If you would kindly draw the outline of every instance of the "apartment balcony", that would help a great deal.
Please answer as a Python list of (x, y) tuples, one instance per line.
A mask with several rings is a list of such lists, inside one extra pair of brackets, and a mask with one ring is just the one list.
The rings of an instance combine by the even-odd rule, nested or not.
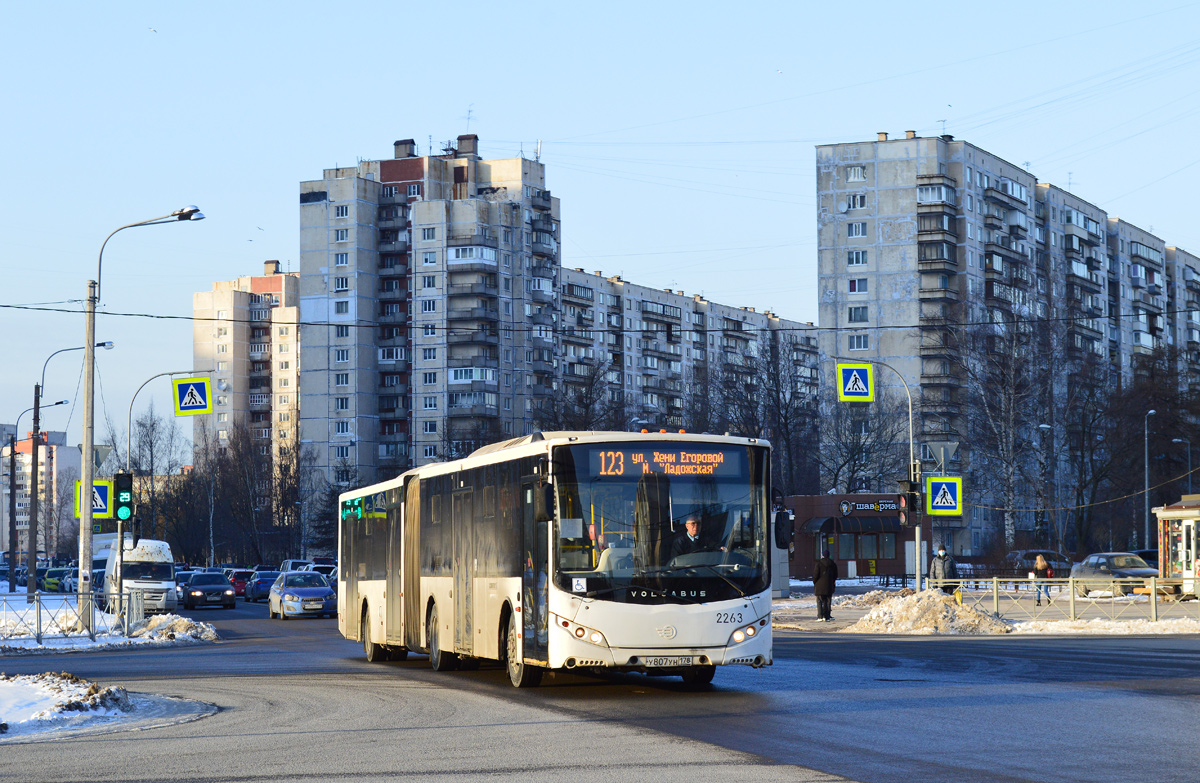
[(1162, 294), (1162, 287), (1159, 283), (1153, 282), (1146, 285), (1146, 293), (1153, 295), (1158, 296)]
[(379, 199), (379, 205), (403, 205), (407, 204), (407, 194), (398, 192), (394, 195), (381, 195)]
[(409, 391), (409, 386), (403, 383), (387, 385), (381, 382), (377, 387), (379, 395), (406, 395)]
[(556, 252), (556, 248), (553, 244), (544, 242), (539, 242), (535, 240), (532, 244), (532, 252), (535, 257), (542, 257), (553, 258)]
[(548, 397), (555, 394), (555, 390), (550, 385), (544, 384), (538, 384), (536, 383), (528, 387), (528, 388), (534, 396), (543, 397)]
[(499, 369), (499, 361), (498, 357), (481, 354), (473, 354), (471, 355), (460, 355), (452, 356), (447, 359), (447, 368), (482, 368)]
[(461, 260), (449, 259), (447, 262), (447, 270), (450, 274), (459, 273), (485, 273), (489, 274), (497, 272), (497, 262), (494, 260), (482, 259), (471, 259)]
[(1070, 322), (1069, 327), (1069, 332), (1076, 332), (1085, 337), (1098, 340), (1103, 338), (1103, 330), (1089, 319), (1079, 319)]
[(466, 295), (479, 296), (498, 296), (499, 292), (497, 287), (488, 283), (476, 282), (477, 283), (459, 284), (450, 284), (447, 288), (447, 296), (462, 296)]
[(449, 392), (489, 392), (494, 393), (498, 392), (498, 381), (475, 380), (467, 382), (455, 382), (451, 381), (448, 385)]
[(248, 347), (248, 353), (251, 358), (269, 358), (271, 353), (271, 343), (251, 343)]
[(921, 401), (921, 412), (925, 414), (944, 416), (957, 416), (961, 411), (961, 404), (954, 401), (925, 399)]
[(1006, 241), (996, 242), (995, 241), (985, 243), (985, 252), (997, 254), (1012, 260), (1027, 260), (1025, 255), (1019, 251), (1011, 241)]
[(530, 322), (535, 325), (549, 326), (553, 326), (555, 322), (553, 314), (544, 312), (538, 312), (532, 314), (529, 318)]
[(528, 339), (531, 347), (536, 348), (553, 349), (555, 346), (555, 342), (553, 337), (545, 336), (539, 336), (535, 334)]
[(449, 247), (478, 246), (493, 248), (498, 248), (498, 238), (479, 232), (468, 234), (461, 234), (449, 237), (447, 243)]
[(959, 301), (959, 293), (956, 289), (950, 288), (919, 288), (918, 295), (920, 301), (956, 303)]
[(447, 321), (499, 321), (499, 314), (497, 310), (483, 307), (473, 307), (471, 308), (460, 308), (447, 310)]
[(536, 191), (531, 198), (531, 206), (535, 209), (541, 211), (547, 211), (551, 210), (552, 206), (551, 194), (549, 190)]
[(470, 330), (472, 331), (457, 333), (450, 333), (447, 337), (447, 343), (450, 345), (479, 345), (494, 346), (498, 347), (499, 343), (499, 334), (478, 330)]
[(1026, 202), (996, 187), (987, 187), (984, 192), (985, 199), (1012, 209), (1025, 209), (1029, 206)]
[(375, 226), (380, 229), (407, 229), (408, 225), (408, 221), (406, 217), (400, 216), (395, 217), (378, 218)]
[(1188, 290), (1200, 294), (1200, 277), (1193, 277), (1186, 280), (1185, 284)]
[(555, 230), (555, 226), (552, 220), (547, 217), (543, 217), (539, 216), (534, 218), (531, 223), (532, 231), (553, 234)]
[(408, 251), (408, 243), (406, 239), (399, 239), (389, 242), (385, 242), (381, 241), (378, 246), (378, 252), (390, 252), (403, 253)]
[(560, 336), (562, 339), (589, 345), (593, 344), (595, 340), (595, 331), (588, 329), (582, 329), (575, 327), (567, 327)]
[(529, 365), (532, 372), (548, 375), (553, 374), (555, 369), (553, 363), (553, 362), (542, 360), (533, 360)]
[(1098, 275), (1093, 276), (1093, 274), (1083, 275), (1071, 268), (1066, 275), (1067, 282), (1075, 284), (1092, 293), (1101, 293), (1105, 285), (1103, 279)]
[(944, 387), (957, 388), (961, 386), (961, 381), (951, 373), (933, 372), (927, 373), (923, 371), (920, 377), (920, 382), (922, 386), (933, 387)]
[(1005, 225), (1003, 216), (990, 213), (984, 215), (984, 223), (985, 227), (993, 229), (1003, 229)]
[(378, 322), (382, 324), (401, 324), (407, 322), (408, 314), (406, 310), (401, 310), (394, 312), (382, 312), (378, 317)]
[[(540, 263), (534, 262), (530, 268), (530, 272), (533, 277), (548, 279), (552, 280), (555, 275), (555, 265), (551, 263)], [(579, 297), (571, 297), (577, 299)], [(590, 301), (588, 300), (580, 300), (583, 301)]]
[(1093, 255), (1089, 255), (1084, 259), (1090, 271), (1098, 272), (1102, 270), (1103, 262), (1102, 258)]
[(671, 352), (665, 344), (656, 344), (652, 343), (643, 348), (643, 353), (657, 356), (663, 358), (677, 360), (681, 359), (681, 355)]
[(1154, 296), (1147, 292), (1144, 292), (1135, 298), (1140, 303), (1147, 308), (1161, 312), (1163, 308), (1162, 300), (1159, 298)]
[(480, 404), (478, 405), (451, 407), (447, 409), (446, 414), (448, 418), (492, 418), (500, 416), (498, 406)]
[(533, 302), (541, 304), (551, 303), (554, 299), (554, 295), (553, 291), (542, 289), (532, 289), (530, 292), (530, 297)]
[(1157, 255), (1153, 254), (1149, 248), (1137, 242), (1130, 242), (1130, 255), (1134, 258), (1139, 259), (1157, 269), (1161, 269), (1163, 264), (1162, 257)]
[(955, 357), (956, 353), (954, 348), (943, 343), (935, 344), (922, 344), (919, 350), (921, 358), (942, 358), (951, 359)]

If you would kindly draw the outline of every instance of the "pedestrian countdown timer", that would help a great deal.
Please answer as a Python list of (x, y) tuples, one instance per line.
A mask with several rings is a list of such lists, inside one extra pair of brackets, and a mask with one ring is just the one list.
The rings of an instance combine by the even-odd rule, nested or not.
[(203, 377), (193, 377), (189, 378), (173, 379), (174, 401), (175, 412), (176, 416), (207, 414), (212, 412), (212, 403), (210, 379)]
[(129, 473), (118, 473), (113, 476), (114, 500), (114, 515), (116, 519), (123, 521), (129, 520), (133, 515), (133, 476)]

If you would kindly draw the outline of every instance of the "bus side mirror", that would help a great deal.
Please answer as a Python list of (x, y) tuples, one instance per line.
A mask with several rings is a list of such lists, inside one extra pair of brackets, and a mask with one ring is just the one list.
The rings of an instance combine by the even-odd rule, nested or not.
[(794, 521), (791, 513), (787, 510), (780, 510), (775, 513), (774, 522), (774, 533), (776, 546), (780, 549), (787, 550), (792, 541), (794, 530)]
[(534, 514), (536, 522), (548, 522), (553, 519), (554, 505), (554, 498), (553, 485), (548, 483), (540, 483), (535, 487), (534, 498)]

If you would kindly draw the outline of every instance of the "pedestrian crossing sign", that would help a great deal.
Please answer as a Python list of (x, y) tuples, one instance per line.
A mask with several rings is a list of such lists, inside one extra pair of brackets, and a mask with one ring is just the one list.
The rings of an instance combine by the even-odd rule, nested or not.
[(212, 405), (210, 379), (203, 377), (192, 377), (190, 378), (173, 379), (175, 415), (180, 416), (207, 414), (212, 412)]
[(925, 513), (931, 515), (958, 516), (963, 515), (962, 482), (962, 477), (942, 477), (926, 476), (925, 481)]
[(838, 384), (838, 400), (845, 402), (874, 402), (873, 370), (872, 365), (868, 363), (840, 363), (836, 365)]
[[(113, 495), (113, 482), (109, 480), (94, 480), (92, 491), (92, 519), (110, 519), (114, 516), (111, 501)], [(76, 479), (74, 497), (74, 517), (81, 518), (80, 492), (81, 482)]]

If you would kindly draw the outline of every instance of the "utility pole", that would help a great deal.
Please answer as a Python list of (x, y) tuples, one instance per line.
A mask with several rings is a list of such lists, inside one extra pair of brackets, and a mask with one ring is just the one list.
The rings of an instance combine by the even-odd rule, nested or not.
[(16, 591), (16, 557), (17, 549), (16, 516), (16, 429), (14, 425), (14, 430), (10, 440), (9, 448), (10, 452), (9, 471), (9, 510), (8, 533), (9, 593)]
[(41, 388), (39, 384), (35, 384), (34, 391), (33, 424), (31, 443), (31, 465), (30, 480), (31, 494), (28, 533), (29, 546), (27, 558), (30, 564), (28, 571), (26, 591), (28, 603), (33, 603), (33, 595), (29, 589), (31, 585), (36, 592), (37, 582), (37, 542), (38, 520), (38, 467), (40, 412), (40, 400)]

